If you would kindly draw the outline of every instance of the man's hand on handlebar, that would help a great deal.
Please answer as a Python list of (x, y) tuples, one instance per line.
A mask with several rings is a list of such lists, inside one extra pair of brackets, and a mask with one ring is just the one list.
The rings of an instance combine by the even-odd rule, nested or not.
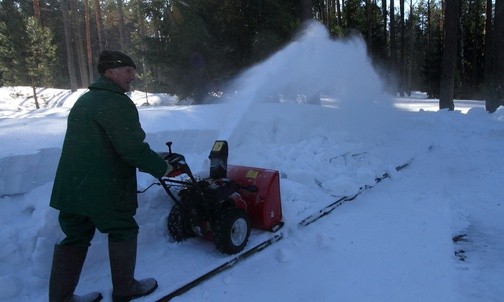
[(166, 176), (169, 177), (174, 177), (182, 174), (187, 172), (187, 164), (183, 155), (176, 153), (159, 153), (159, 154), (167, 163), (170, 166), (167, 171)]

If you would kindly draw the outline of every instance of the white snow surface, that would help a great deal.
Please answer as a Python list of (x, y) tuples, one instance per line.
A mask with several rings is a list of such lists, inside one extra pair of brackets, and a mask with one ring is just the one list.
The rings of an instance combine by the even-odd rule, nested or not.
[[(208, 156), (214, 140), (227, 139), (230, 147), (229, 164), (280, 170), (284, 239), (173, 300), (178, 301), (442, 301), (502, 301), (504, 296), (504, 220), (503, 187), (504, 109), (488, 115), (481, 101), (455, 101), (455, 111), (438, 110), (438, 100), (427, 99), (419, 93), (407, 98), (392, 98), (383, 93), (381, 80), (370, 65), (362, 42), (358, 39), (343, 42), (331, 41), (322, 26), (313, 23), (298, 39), (267, 60), (244, 73), (226, 94), (226, 102), (220, 104), (173, 106), (174, 96), (149, 94), (149, 106), (139, 106), (146, 102), (145, 94), (137, 91), (130, 94), (138, 105), (142, 125), (152, 149), (165, 152), (165, 141), (172, 141), (174, 151), (185, 155), (192, 170), (202, 175), (208, 174)], [(39, 89), (43, 109), (35, 110), (28, 87), (1, 87), (0, 92), (0, 269), (0, 301), (46, 301), (53, 248), (63, 237), (57, 221), (58, 212), (48, 206), (55, 172), (65, 132), (68, 112), (83, 90), (73, 93), (59, 89)], [(196, 238), (176, 243), (166, 230), (166, 218), (173, 203), (159, 186), (155, 186), (139, 196), (139, 207), (136, 218), (140, 226), (136, 277), (156, 277), (160, 286), (152, 295), (136, 301), (154, 301), (186, 282), (231, 258), (218, 252), (211, 242)], [(111, 301), (111, 285), (106, 236), (97, 232), (90, 248), (76, 293), (102, 291), (105, 301)], [(335, 210), (329, 215), (306, 227), (299, 226), (300, 221), (344, 195), (353, 195), (362, 185), (371, 185), (386, 172), (391, 176)], [(273, 234), (255, 229), (250, 238), (249, 247)], [(138, 172), (139, 190), (156, 181), (152, 176)], [(397, 173), (393, 167), (411, 161), (410, 165)], [(320, 97), (320, 103), (309, 101)], [(454, 242), (456, 235), (464, 240)]]

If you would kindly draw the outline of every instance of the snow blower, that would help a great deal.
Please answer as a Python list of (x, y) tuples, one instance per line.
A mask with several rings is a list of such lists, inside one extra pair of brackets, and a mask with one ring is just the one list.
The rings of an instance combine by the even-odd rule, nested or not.
[(171, 142), (166, 143), (170, 152), (158, 153), (175, 168), (168, 176), (159, 179), (160, 183), (174, 202), (167, 219), (167, 227), (170, 234), (176, 241), (198, 236), (215, 243), (218, 250), (227, 254), (234, 254), (243, 250), (249, 239), (251, 228), (256, 228), (275, 232), (283, 226), (281, 205), (279, 172), (274, 170), (251, 167), (232, 165), (227, 165), (228, 151), (227, 141), (219, 140), (214, 143), (209, 156), (210, 162), (210, 170), (209, 177), (201, 180), (195, 178), (185, 160), (183, 155), (171, 152)]

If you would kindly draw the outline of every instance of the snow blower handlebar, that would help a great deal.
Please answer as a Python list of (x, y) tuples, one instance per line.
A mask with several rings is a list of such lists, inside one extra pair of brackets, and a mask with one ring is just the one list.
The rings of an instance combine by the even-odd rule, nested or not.
[[(172, 200), (182, 209), (188, 214), (190, 213), (185, 207), (170, 190), (170, 185), (168, 183), (180, 185), (185, 186), (189, 185), (195, 187), (198, 192), (202, 197), (203, 193), (185, 160), (185, 157), (182, 155), (177, 153), (173, 153), (171, 149), (172, 142), (167, 142), (166, 145), (168, 146), (169, 152), (157, 152), (157, 154), (173, 167), (173, 170), (166, 175), (162, 177), (158, 178), (159, 183), (154, 183), (149, 186), (145, 189), (137, 192), (138, 193), (144, 193), (150, 188), (155, 185), (161, 185)], [(187, 174), (191, 181), (191, 182), (186, 181), (173, 178), (182, 174)]]
[[(157, 154), (164, 159), (169, 164), (174, 168), (166, 177), (171, 178), (178, 176), (182, 174), (187, 174), (191, 181), (193, 186), (197, 188), (198, 192), (201, 192), (197, 186), (197, 182), (190, 169), (186, 161), (184, 156), (180, 154), (172, 152), (171, 148), (172, 142), (167, 142), (168, 149), (169, 153), (163, 152)], [(170, 190), (169, 185), (166, 184), (167, 179), (163, 179), (162, 177), (158, 179), (161, 185), (173, 201), (178, 205), (184, 210), (187, 211), (185, 208)], [(174, 179), (170, 179), (169, 182), (173, 183), (178, 184), (188, 185), (188, 182)]]
[(172, 142), (167, 142), (166, 144), (168, 147), (169, 151), (168, 153), (164, 152), (158, 153), (165, 161), (173, 167), (173, 170), (166, 176), (171, 177), (175, 177), (184, 173), (188, 175), (193, 183), (197, 182), (196, 181), (189, 167), (186, 162), (185, 157), (182, 155), (177, 153), (173, 153), (171, 149)]

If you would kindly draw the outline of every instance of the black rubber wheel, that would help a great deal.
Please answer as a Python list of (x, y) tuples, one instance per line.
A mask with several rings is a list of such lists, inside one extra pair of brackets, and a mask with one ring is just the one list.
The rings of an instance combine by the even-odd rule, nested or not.
[(194, 237), (195, 235), (190, 228), (190, 222), (187, 216), (184, 212), (178, 205), (174, 205), (171, 210), (168, 216), (167, 223), (167, 227), (170, 234), (177, 242), (182, 241), (187, 238)]
[(218, 216), (214, 224), (214, 241), (218, 250), (227, 254), (234, 254), (243, 250), (248, 241), (250, 233), (250, 226), (248, 218), (244, 210), (239, 209), (232, 207), (234, 208), (225, 208)]

